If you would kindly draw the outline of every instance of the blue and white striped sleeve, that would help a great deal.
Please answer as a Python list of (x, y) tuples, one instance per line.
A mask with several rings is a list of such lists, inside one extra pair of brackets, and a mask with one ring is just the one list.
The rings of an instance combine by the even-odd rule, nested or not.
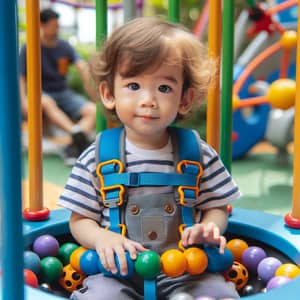
[(200, 181), (200, 189), (199, 196), (197, 200), (197, 208), (201, 210), (216, 207), (224, 206), (239, 198), (241, 194), (238, 187), (231, 176), (228, 171), (223, 164), (219, 156), (215, 150), (211, 146), (204, 142), (205, 141), (200, 140), (201, 145), (202, 157), (203, 174)]
[(68, 179), (63, 192), (60, 197), (58, 201), (58, 205), (62, 206), (86, 217), (94, 220), (100, 223), (102, 216), (103, 207), (101, 204), (99, 191), (97, 187), (97, 183), (95, 155), (95, 144), (93, 144), (85, 150), (78, 159), (72, 170), (70, 177)]

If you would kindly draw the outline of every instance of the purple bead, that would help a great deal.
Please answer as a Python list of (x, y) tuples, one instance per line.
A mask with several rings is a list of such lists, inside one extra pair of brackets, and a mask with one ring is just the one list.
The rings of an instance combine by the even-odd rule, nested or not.
[(45, 234), (47, 235), (42, 235), (40, 236), (34, 241), (33, 246), (33, 251), (37, 254), (38, 254), (40, 258), (42, 258), (48, 256), (57, 256), (59, 247), (59, 244), (56, 238), (50, 235)]
[(252, 247), (248, 247), (243, 253), (241, 259), (242, 263), (250, 272), (254, 273), (257, 271), (257, 267), (261, 260), (267, 257), (266, 253), (262, 248), (254, 246), (250, 246)]
[(284, 285), (290, 281), (291, 281), (291, 279), (285, 276), (276, 276), (272, 278), (268, 281), (268, 282), (266, 287), (267, 291), (281, 286)]
[(268, 282), (274, 275), (277, 269), (282, 263), (280, 260), (274, 257), (267, 257), (260, 261), (259, 265), (258, 263), (257, 272), (260, 279), (264, 282)]

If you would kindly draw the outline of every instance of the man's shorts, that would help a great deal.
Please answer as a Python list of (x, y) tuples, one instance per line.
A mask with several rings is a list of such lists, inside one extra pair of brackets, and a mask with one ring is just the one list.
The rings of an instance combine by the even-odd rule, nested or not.
[(44, 92), (44, 94), (49, 96), (53, 98), (56, 102), (59, 108), (67, 114), (70, 118), (74, 120), (78, 120), (80, 118), (80, 114), (81, 110), (87, 103), (87, 101), (85, 97), (75, 92), (70, 89), (64, 89), (66, 90), (55, 92)]

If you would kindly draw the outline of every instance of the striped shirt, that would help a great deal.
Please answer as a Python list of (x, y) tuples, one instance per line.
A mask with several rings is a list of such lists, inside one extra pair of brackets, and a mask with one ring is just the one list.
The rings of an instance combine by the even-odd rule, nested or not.
[[(96, 175), (95, 142), (91, 146), (86, 149), (78, 159), (73, 168), (64, 190), (58, 201), (59, 205), (84, 216), (93, 219), (98, 222), (103, 226), (109, 225), (109, 209), (104, 207), (101, 198), (99, 190), (99, 180)], [(240, 191), (232, 178), (224, 166), (215, 150), (213, 149), (199, 137), (198, 133), (194, 131), (199, 143), (201, 146), (203, 174), (200, 181), (200, 191), (198, 197), (195, 202), (195, 209), (199, 211), (210, 208), (223, 206), (240, 197)], [(159, 172), (164, 173), (175, 172), (172, 144), (170, 139), (167, 145), (160, 149), (150, 150), (140, 149), (125, 138), (125, 143), (126, 171), (131, 172)], [(137, 194), (145, 194), (166, 193), (174, 191), (172, 186), (162, 186), (160, 187), (143, 187), (131, 188), (127, 189), (128, 195)]]

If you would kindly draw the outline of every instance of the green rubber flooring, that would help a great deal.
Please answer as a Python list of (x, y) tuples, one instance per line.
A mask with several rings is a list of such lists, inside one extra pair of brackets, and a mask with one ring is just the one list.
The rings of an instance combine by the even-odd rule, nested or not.
[[(292, 156), (290, 156), (290, 162), (283, 166), (279, 166), (276, 162), (276, 158), (275, 154), (248, 154), (246, 158), (232, 162), (232, 174), (240, 189), (243, 195), (241, 198), (233, 203), (233, 207), (259, 210), (277, 214), (285, 214), (291, 211), (292, 193)], [(58, 156), (54, 155), (44, 155), (43, 164), (43, 180), (54, 184), (63, 188), (71, 171), (71, 167), (66, 167)], [(23, 154), (24, 178), (27, 178), (27, 155)]]
[(243, 195), (239, 200), (234, 203), (234, 207), (237, 207), (264, 211), (276, 214), (285, 214), (290, 212), (292, 201), (292, 175), (293, 171), (292, 160), (294, 158), (290, 155), (288, 164), (281, 166), (276, 162), (276, 156), (273, 154), (253, 154), (247, 156), (245, 159), (233, 162), (232, 167), (232, 174), (238, 185)]

